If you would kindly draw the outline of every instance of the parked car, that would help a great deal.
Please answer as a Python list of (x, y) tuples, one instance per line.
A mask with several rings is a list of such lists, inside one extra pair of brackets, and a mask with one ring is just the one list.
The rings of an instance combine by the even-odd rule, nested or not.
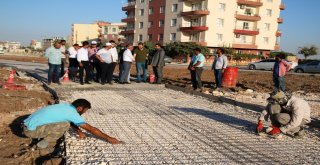
[(294, 71), (298, 73), (320, 73), (320, 61), (312, 61), (308, 62), (304, 64), (299, 64), (299, 65), (295, 67)]
[(0, 49), (0, 54), (4, 54), (4, 50), (1, 46)]
[(164, 59), (165, 63), (171, 63), (173, 59), (171, 57), (167, 56), (166, 55)]
[[(257, 62), (253, 62), (248, 64), (248, 68), (251, 70), (272, 70), (276, 61), (275, 59), (264, 59), (266, 60), (262, 60)], [(291, 65), (291, 69), (294, 69), (298, 64), (296, 62), (292, 62), (288, 61)]]

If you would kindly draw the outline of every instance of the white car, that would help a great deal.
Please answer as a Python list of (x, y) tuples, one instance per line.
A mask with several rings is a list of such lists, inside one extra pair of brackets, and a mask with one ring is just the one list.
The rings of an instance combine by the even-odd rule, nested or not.
[[(251, 70), (272, 70), (274, 66), (274, 63), (277, 61), (274, 59), (264, 59), (266, 60), (262, 60), (258, 62), (249, 63), (248, 68)], [(291, 65), (291, 69), (294, 69), (298, 64), (296, 62), (292, 62), (288, 61)]]

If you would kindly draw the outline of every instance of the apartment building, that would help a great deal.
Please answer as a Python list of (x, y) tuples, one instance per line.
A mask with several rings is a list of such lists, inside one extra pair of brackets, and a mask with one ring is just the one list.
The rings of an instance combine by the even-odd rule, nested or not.
[(121, 33), (126, 36), (126, 41), (135, 45), (139, 42), (143, 42), (147, 41), (158, 42), (164, 44), (176, 41), (185, 42), (195, 42), (199, 44), (210, 48), (223, 47), (232, 47), (241, 53), (260, 54), (267, 54), (272, 50), (279, 50), (280, 38), (282, 33), (278, 28), (279, 24), (284, 21), (280, 16), (280, 11), (286, 9), (280, 0), (128, 0), (128, 3), (123, 6), (122, 10), (126, 12), (127, 17), (121, 20), (127, 24), (127, 28)]
[(125, 37), (119, 34), (126, 27), (126, 23), (112, 23), (100, 21), (90, 24), (73, 24), (72, 27), (72, 32), (71, 36), (72, 44), (76, 43), (82, 45), (80, 44), (84, 41), (90, 41), (94, 40), (98, 41), (102, 43), (106, 41), (113, 40), (118, 41), (118, 39), (121, 39)]

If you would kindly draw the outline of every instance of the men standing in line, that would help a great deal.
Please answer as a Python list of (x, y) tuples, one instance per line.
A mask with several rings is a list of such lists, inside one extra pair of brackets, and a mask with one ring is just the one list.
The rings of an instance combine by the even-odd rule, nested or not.
[(52, 82), (52, 78), (54, 77), (54, 82), (59, 84), (60, 86), (61, 84), (59, 80), (61, 65), (61, 49), (60, 51), (61, 45), (59, 41), (55, 41), (53, 45), (54, 46), (52, 46), (46, 50), (45, 55), (46, 58), (48, 58), (49, 69), (48, 74), (48, 84), (49, 86)]
[(285, 81), (285, 76), (286, 72), (290, 71), (291, 67), (291, 65), (286, 61), (285, 60), (285, 55), (283, 54), (279, 54), (275, 56), (276, 61), (273, 68), (273, 75), (274, 89), (274, 93), (276, 93), (280, 91), (281, 89), (284, 92), (286, 92)]
[(201, 78), (202, 73), (205, 60), (205, 58), (203, 54), (201, 53), (201, 49), (199, 48), (195, 48), (194, 50), (195, 54), (192, 58), (191, 63), (190, 61), (189, 69), (191, 73), (191, 79), (194, 91), (195, 90), (200, 89), (200, 92), (203, 92), (203, 87), (202, 83)]
[(88, 84), (92, 84), (89, 81), (89, 76), (90, 70), (88, 52), (89, 43), (86, 41), (85, 40), (82, 44), (82, 48), (78, 49), (77, 60), (79, 64), (79, 68), (80, 84), (83, 85), (84, 85), (83, 79), (84, 73), (84, 69), (86, 73), (85, 79), (85, 83)]
[(107, 43), (106, 46), (97, 52), (96, 57), (100, 62), (101, 74), (101, 84), (104, 85), (106, 84), (104, 83), (108, 83), (111, 85), (113, 84), (112, 79), (113, 72), (112, 71), (113, 64), (112, 63), (112, 54), (111, 49), (112, 45), (111, 43)]
[(214, 70), (214, 71), (216, 86), (217, 89), (220, 89), (222, 85), (222, 74), (225, 68), (227, 67), (228, 63), (227, 57), (224, 54), (224, 50), (222, 48), (218, 48), (217, 50), (217, 54), (214, 59), (214, 61), (212, 65), (212, 70)]
[(66, 42), (66, 40), (62, 40), (60, 41), (61, 49), (60, 47), (61, 53), (61, 68), (60, 77), (63, 77), (65, 73), (65, 67), (68, 67), (69, 63), (68, 58), (66, 51), (66, 46), (65, 48)]
[(137, 82), (138, 83), (140, 83), (141, 82), (141, 69), (143, 72), (143, 79), (142, 81), (145, 82), (147, 81), (146, 65), (146, 62), (148, 55), (149, 52), (148, 51), (144, 46), (144, 45), (141, 41), (138, 45), (138, 49), (137, 47), (135, 51), (134, 50), (134, 54), (136, 65)]
[[(97, 82), (99, 82), (100, 77), (101, 73), (101, 70), (99, 60), (95, 57), (97, 56), (95, 56), (98, 51), (97, 44), (97, 42), (96, 41), (92, 41), (90, 47), (88, 49), (89, 60), (90, 68), (90, 74), (89, 81), (92, 81), (93, 79)], [(96, 70), (96, 77), (94, 77), (94, 70)]]
[(129, 84), (130, 82), (128, 80), (129, 75), (130, 77), (130, 73), (131, 65), (134, 60), (134, 58), (132, 54), (133, 46), (132, 44), (128, 44), (126, 48), (127, 48), (123, 54), (123, 70), (121, 74), (121, 78), (119, 83), (122, 84)]
[(151, 66), (152, 64), (154, 74), (155, 74), (156, 79), (156, 83), (159, 84), (163, 83), (162, 82), (163, 70), (164, 65), (165, 67), (165, 63), (164, 59), (165, 57), (165, 53), (164, 49), (161, 48), (161, 44), (157, 43), (155, 46), (156, 51), (152, 59)]
[(112, 57), (112, 69), (111, 71), (112, 75), (111, 80), (113, 80), (113, 74), (118, 61), (118, 52), (116, 46), (116, 44), (114, 40), (111, 40), (110, 42), (112, 45), (111, 49)]
[(77, 55), (79, 48), (80, 48), (78, 44), (74, 44), (73, 46), (68, 49), (69, 59), (69, 72), (71, 76), (70, 77), (74, 82), (76, 77), (78, 71), (78, 67), (79, 65), (77, 59)]

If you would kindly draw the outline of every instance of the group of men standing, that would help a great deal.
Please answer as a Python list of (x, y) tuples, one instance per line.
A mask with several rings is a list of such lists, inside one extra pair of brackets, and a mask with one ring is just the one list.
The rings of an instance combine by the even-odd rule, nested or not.
[[(144, 43), (139, 43), (137, 48), (134, 50), (133, 44), (128, 44), (125, 49), (121, 50), (118, 54), (115, 41), (112, 40), (104, 45), (100, 50), (98, 47), (96, 41), (92, 41), (90, 45), (88, 41), (83, 42), (81, 47), (77, 44), (75, 44), (66, 51), (65, 44), (65, 40), (54, 42), (53, 46), (47, 49), (45, 55), (49, 60), (48, 84), (50, 85), (52, 82), (60, 84), (59, 78), (65, 74), (64, 68), (69, 67), (69, 76), (74, 82), (79, 73), (79, 81), (81, 85), (87, 84), (91, 84), (91, 80), (104, 85), (107, 83), (111, 85), (113, 84), (113, 73), (118, 63), (119, 65), (119, 75), (118, 82), (121, 84), (130, 84), (130, 71), (133, 62), (136, 62), (137, 76), (137, 83), (143, 82), (147, 82), (147, 75), (148, 65), (152, 65), (156, 79), (156, 83), (161, 84), (162, 80), (162, 71), (165, 64), (164, 59), (165, 53), (160, 44), (155, 44), (156, 52), (150, 56), (148, 49), (144, 47)], [(141, 70), (143, 74), (141, 79)]]

